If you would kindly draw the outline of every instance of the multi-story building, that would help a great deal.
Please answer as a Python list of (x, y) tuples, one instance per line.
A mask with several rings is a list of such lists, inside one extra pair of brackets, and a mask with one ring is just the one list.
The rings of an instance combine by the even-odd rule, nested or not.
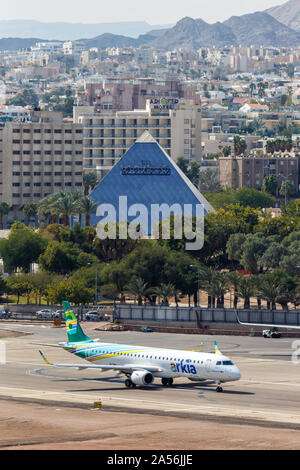
[(298, 193), (299, 189), (299, 181), (300, 157), (287, 154), (280, 156), (272, 156), (265, 155), (258, 157), (253, 156), (241, 157), (232, 156), (219, 158), (220, 182), (224, 188), (228, 188), (239, 189), (243, 187), (248, 187), (262, 190), (265, 177), (269, 175), (276, 175), (278, 182), (278, 189), (280, 189), (283, 182), (290, 179)]
[(85, 107), (74, 108), (74, 121), (82, 124), (84, 131), (84, 146), (83, 153), (84, 171), (97, 171), (99, 177), (103, 178), (142, 134), (147, 130), (168, 154), (176, 161), (178, 157), (183, 156), (190, 160), (201, 160), (201, 109), (200, 104), (193, 101), (163, 98), (147, 100), (146, 109), (142, 110), (128, 111), (93, 113), (93, 108)]
[(13, 121), (0, 124), (0, 200), (10, 204), (12, 217), (17, 217), (21, 212), (24, 205), (31, 202), (36, 203), (42, 198), (54, 192), (76, 189), (82, 190), (83, 180), (83, 129), (81, 125), (63, 121), (62, 114), (57, 112), (35, 111), (32, 115), (32, 122), (17, 122)]
[(101, 112), (109, 109), (115, 111), (130, 111), (136, 109), (145, 109), (147, 99), (153, 99), (163, 97), (177, 99), (194, 99), (197, 91), (196, 85), (191, 85), (174, 80), (159, 81), (153, 78), (126, 79), (118, 78), (111, 78), (101, 79), (97, 78), (88, 80), (85, 86), (86, 90), (86, 104), (90, 106), (95, 106), (95, 112)]

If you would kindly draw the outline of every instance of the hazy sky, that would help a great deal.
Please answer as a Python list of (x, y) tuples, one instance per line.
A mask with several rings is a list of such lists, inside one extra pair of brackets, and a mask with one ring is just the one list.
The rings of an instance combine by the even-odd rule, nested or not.
[(115, 0), (109, 1), (105, 0), (53, 0), (49, 1), (41, 0), (10, 0), (1, 2), (0, 19), (34, 19), (42, 21), (60, 21), (90, 23), (129, 21), (146, 21), (152, 24), (163, 24), (174, 23), (186, 15), (195, 18), (201, 18), (208, 22), (223, 21), (233, 15), (238, 15), (260, 11), (276, 5), (283, 4), (287, 0), (180, 0)]

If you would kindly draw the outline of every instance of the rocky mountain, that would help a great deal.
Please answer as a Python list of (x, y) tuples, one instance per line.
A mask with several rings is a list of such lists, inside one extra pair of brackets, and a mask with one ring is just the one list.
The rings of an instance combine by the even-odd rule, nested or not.
[(238, 44), (242, 44), (246, 46), (255, 45), (273, 46), (277, 47), (294, 46), (300, 45), (300, 34), (287, 26), (281, 23), (271, 16), (264, 12), (255, 12), (257, 13), (243, 15), (238, 17), (232, 17), (223, 23), (234, 32)]
[[(170, 50), (177, 48), (196, 50), (202, 47), (210, 47), (214, 46), (221, 47), (228, 45), (258, 45), (283, 47), (300, 45), (300, 33), (282, 23), (266, 12), (256, 12), (256, 13), (239, 16), (234, 16), (222, 23), (209, 24), (201, 19), (195, 19), (188, 17), (181, 19), (174, 27), (148, 30), (141, 34), (137, 38), (123, 34), (116, 34), (112, 31), (98, 34), (91, 38), (83, 35), (81, 37), (87, 48), (96, 47), (103, 49), (110, 47), (133, 47), (146, 46)], [(7, 50), (27, 48), (41, 40), (29, 39), (3, 38), (0, 42), (0, 50), (7, 49)], [(300, 0), (291, 0), (286, 5), (300, 5)], [(37, 36), (47, 39), (45, 35)], [(67, 30), (65, 36), (70, 35)], [(0, 20), (0, 30), (2, 35), (1, 24)], [(293, 11), (296, 12), (296, 6)]]
[(236, 42), (236, 38), (232, 30), (227, 26), (219, 22), (211, 25), (200, 19), (194, 19), (187, 17), (185, 17), (178, 22), (174, 27), (168, 30), (161, 36), (150, 43), (156, 47), (167, 49), (171, 49), (178, 47), (195, 50), (200, 47), (214, 45), (219, 46), (235, 44)]
[(114, 47), (138, 47), (139, 43), (137, 39), (126, 36), (113, 34), (109, 33), (106, 33), (91, 39), (84, 39), (79, 42), (84, 43), (86, 48), (90, 48), (95, 47), (100, 49), (104, 49)]
[(24, 49), (27, 49), (34, 45), (38, 42), (48, 42), (42, 39), (30, 38), (3, 38), (1, 39), (0, 40), (0, 50), (3, 51), (12, 51)]
[(300, 32), (300, 0), (290, 0), (282, 5), (277, 6), (266, 10), (266, 13), (270, 15), (276, 19), (280, 22), (297, 31)]

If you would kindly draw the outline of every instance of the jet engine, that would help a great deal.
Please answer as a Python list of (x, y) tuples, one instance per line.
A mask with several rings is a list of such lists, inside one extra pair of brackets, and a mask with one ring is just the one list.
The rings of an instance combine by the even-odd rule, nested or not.
[(135, 371), (131, 376), (131, 381), (136, 385), (149, 385), (153, 383), (154, 379), (153, 375), (150, 373), (146, 371)]

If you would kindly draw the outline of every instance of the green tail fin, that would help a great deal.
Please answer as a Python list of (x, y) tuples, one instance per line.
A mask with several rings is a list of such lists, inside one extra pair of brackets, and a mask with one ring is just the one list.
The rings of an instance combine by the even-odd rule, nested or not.
[(85, 335), (82, 330), (78, 320), (71, 307), (68, 301), (63, 301), (63, 306), (65, 318), (68, 340), (69, 343), (80, 342), (92, 342), (92, 339)]

